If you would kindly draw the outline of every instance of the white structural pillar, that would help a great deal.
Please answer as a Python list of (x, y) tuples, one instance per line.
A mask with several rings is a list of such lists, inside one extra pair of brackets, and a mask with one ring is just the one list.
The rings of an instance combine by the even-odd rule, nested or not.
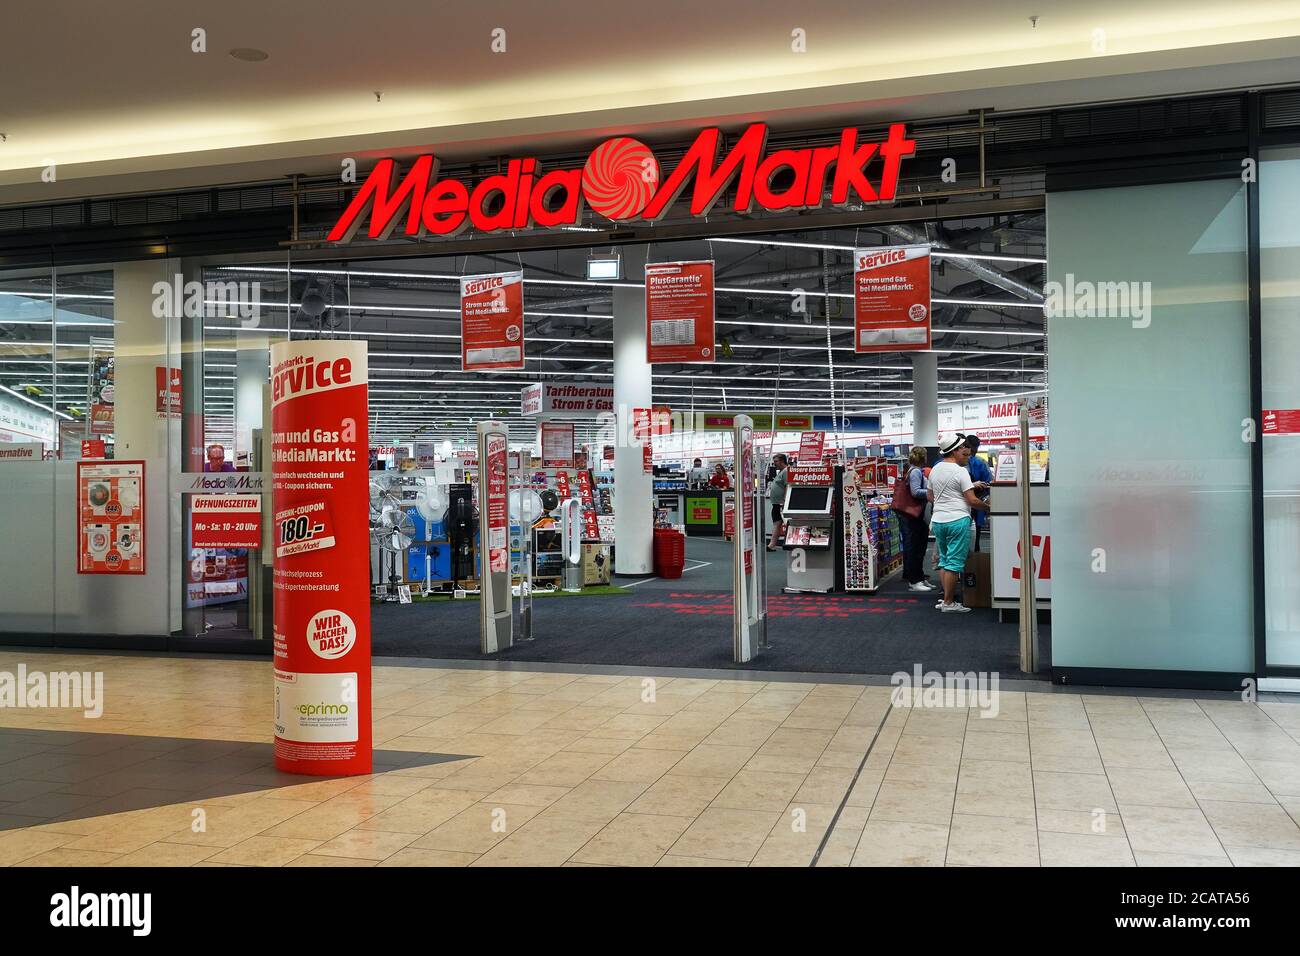
[(911, 356), (913, 363), (913, 444), (932, 447), (938, 444), (938, 379), (937, 352), (917, 352)]
[(170, 307), (161, 307), (162, 316), (155, 315), (155, 283), (165, 282), (170, 286), (180, 269), (179, 260), (147, 260), (120, 264), (114, 266), (114, 316), (115, 396), (114, 421), (115, 457), (119, 459), (145, 459), (169, 467), (169, 449), (178, 449), (180, 435), (179, 418), (168, 419), (158, 414), (156, 368), (179, 367), (179, 318)]
[[(622, 575), (645, 575), (653, 572), (653, 476), (644, 473), (642, 448), (630, 440), (633, 408), (652, 409), (652, 389), (651, 366), (646, 362), (645, 297), (643, 288), (615, 287), (613, 291), (614, 404), (617, 421), (614, 468), (615, 480), (615, 573)], [(627, 282), (643, 282), (647, 251), (645, 246), (624, 246), (622, 250), (624, 277)]]

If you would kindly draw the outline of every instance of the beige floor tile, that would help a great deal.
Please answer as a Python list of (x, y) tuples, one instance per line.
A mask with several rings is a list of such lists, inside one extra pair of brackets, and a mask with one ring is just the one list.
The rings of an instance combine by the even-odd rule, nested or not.
[(1262, 784), (1253, 782), (1241, 783), (1188, 780), (1187, 784), (1194, 797), (1199, 801), (1210, 800), (1276, 805), (1278, 802)]
[(612, 758), (629, 750), (641, 741), (620, 738), (584, 736), (563, 747), (564, 752), (572, 752), (605, 755)]
[(1218, 855), (1199, 855), (1165, 851), (1142, 850), (1134, 848), (1133, 853), (1138, 867), (1226, 867), (1232, 865), (1226, 853), (1220, 850)]
[(647, 750), (635, 747), (613, 759), (594, 773), (590, 779), (629, 782), (651, 783), (670, 770), (683, 758), (680, 752), (669, 750)]
[(1036, 802), (1039, 809), (1050, 810), (1073, 810), (1091, 813), (1097, 810), (1114, 812), (1117, 808), (1108, 778), (1103, 775), (1039, 771), (1035, 760), (1033, 776)]
[(27, 867), (39, 866), (46, 867), (89, 867), (110, 865), (120, 858), (120, 854), (89, 850), (72, 850), (65, 847), (60, 847), (37, 854), (22, 861), (21, 865)]
[(1014, 761), (1028, 764), (1031, 760), (1028, 734), (1002, 733), (970, 733), (965, 737), (961, 756), (962, 760)]
[(1281, 806), (1209, 800), (1200, 800), (1200, 807), (1224, 847), (1251, 847), (1281, 850), (1300, 850), (1300, 828)]
[(486, 803), (516, 805), (541, 808), (548, 806), (568, 793), (572, 788), (537, 785), (513, 784), (502, 788), (487, 795), (484, 799)]
[(741, 770), (713, 800), (712, 806), (734, 809), (759, 810), (782, 810), (794, 799), (805, 779), (804, 775)]
[(1065, 833), (1040, 829), (1038, 836), (1041, 865), (1056, 867), (1128, 867), (1137, 866), (1127, 840), (1082, 833)]
[(1273, 849), (1254, 847), (1228, 846), (1226, 850), (1234, 866), (1241, 867), (1300, 867), (1300, 850), (1290, 849)]
[(776, 823), (783, 815), (779, 812), (709, 807), (694, 820), (671, 848), (676, 855), (748, 862), (752, 860)]
[(1038, 835), (1034, 820), (953, 813), (946, 863), (953, 865), (982, 866), (1039, 866)]
[(1129, 842), (1136, 854), (1140, 852), (1175, 853), (1193, 856), (1226, 858), (1220, 842), (1205, 816), (1199, 808), (1186, 809), (1160, 806), (1122, 805), (1121, 814)]
[(430, 788), (411, 796), (357, 825), (359, 829), (387, 831), (420, 835), (426, 833), (450, 819), (486, 795), (481, 792)]
[(1196, 808), (1196, 801), (1178, 770), (1151, 770), (1111, 767), (1107, 766), (1107, 774), (1115, 799), (1120, 806), (1135, 805)]
[(508, 837), (540, 812), (542, 808), (536, 806), (510, 805), (488, 800), (471, 806), (409, 845), (414, 848), (446, 850), (480, 855)]
[(23, 829), (21, 830), (9, 830), (0, 832), (0, 866), (8, 866), (17, 864), (27, 859), (57, 848), (76, 839), (77, 835)]
[(856, 770), (848, 768), (813, 768), (793, 798), (794, 802), (805, 804), (824, 804), (837, 805), (844, 800), (853, 784)]
[(316, 847), (312, 852), (318, 855), (354, 858), (381, 861), (413, 842), (417, 838), (411, 833), (377, 830), (364, 830), (354, 829), (340, 835)]
[(468, 866), (478, 858), (478, 854), (428, 849), (418, 849), (408, 847), (397, 852), (377, 865), (384, 867), (400, 866), (405, 867), (461, 867)]
[(1125, 836), (1122, 818), (1118, 811), (1085, 811), (1046, 809), (1040, 807), (1037, 811), (1037, 824), (1040, 831), (1099, 836)]
[(597, 864), (624, 866), (654, 866), (692, 822), (686, 817), (629, 813), (620, 813), (573, 856), (573, 861)]
[(851, 866), (944, 866), (950, 827), (946, 824), (932, 824), (870, 819), (863, 830), (851, 862)]
[(741, 770), (755, 753), (756, 748), (744, 746), (735, 746), (700, 744), (682, 758), (672, 769), (673, 774), (682, 776), (723, 777), (729, 778)]
[(277, 837), (253, 836), (228, 849), (222, 850), (209, 858), (212, 862), (259, 866), (281, 866), (317, 848), (319, 841), (294, 839)]
[(871, 810), (871, 820), (889, 820), (900, 822), (941, 824), (946, 826), (951, 818), (955, 796), (955, 785), (924, 783), (886, 778), (880, 787)]
[(565, 795), (544, 809), (540, 815), (550, 818), (566, 817), (603, 822), (607, 823), (626, 809), (649, 788), (646, 783), (589, 779), (578, 785)]
[(306, 854), (288, 862), (285, 866), (294, 867), (373, 867), (377, 865), (377, 860), (349, 857)]
[(474, 866), (558, 866), (565, 862), (603, 828), (608, 821), (569, 817), (546, 817), (543, 812), (473, 862)]
[(157, 842), (120, 857), (111, 865), (130, 867), (158, 867), (191, 866), (220, 852), (219, 848), (180, 844)]
[(611, 761), (609, 755), (571, 752), (565, 751), (548, 758), (512, 781), (505, 781), (497, 786), (505, 786), (510, 783), (527, 785), (538, 784), (546, 786), (575, 787)]
[(1068, 755), (1037, 752), (1033, 750), (1033, 745), (1031, 740), (1031, 763), (1035, 771), (1078, 774), (1104, 775), (1105, 771), (1099, 755)]
[(670, 854), (665, 854), (655, 866), (662, 867), (746, 867), (749, 863), (738, 861), (734, 861), (682, 856)]
[(1035, 801), (1033, 781), (1028, 762), (981, 760), (963, 762), (957, 783), (955, 807), (957, 813), (1034, 819), (1035, 815)]
[(846, 801), (846, 808), (857, 808), (868, 810), (873, 806), (884, 778), (883, 773), (876, 771), (870, 771), (863, 769), (859, 774), (856, 782), (853, 786)]
[(664, 775), (652, 785), (627, 808), (628, 812), (694, 817), (702, 813), (730, 781), (728, 777), (686, 776), (673, 772)]
[(1158, 737), (1137, 739), (1125, 737), (1097, 737), (1097, 745), (1104, 765), (1107, 771), (1123, 768), (1131, 769), (1172, 771), (1176, 769), (1175, 764)]

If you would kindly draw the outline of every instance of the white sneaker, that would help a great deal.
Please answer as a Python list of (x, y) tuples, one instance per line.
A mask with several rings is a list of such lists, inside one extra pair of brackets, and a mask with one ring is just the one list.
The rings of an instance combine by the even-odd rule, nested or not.
[(918, 592), (928, 592), (934, 590), (934, 588), (926, 582), (922, 581), (909, 584), (908, 589), (909, 591)]
[(968, 613), (971, 609), (959, 603), (954, 602), (954, 603), (940, 606), (940, 610), (944, 613)]

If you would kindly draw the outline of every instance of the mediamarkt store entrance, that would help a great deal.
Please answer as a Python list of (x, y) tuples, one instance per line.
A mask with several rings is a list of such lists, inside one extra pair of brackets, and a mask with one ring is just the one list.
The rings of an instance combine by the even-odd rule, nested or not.
[[(267, 651), (275, 639), (275, 563), (313, 549), (324, 579), (352, 564), (321, 559), (355, 521), (368, 539), (371, 640), (375, 656), (857, 674), (973, 670), (1060, 680), (1238, 688), (1243, 677), (1290, 677), (1300, 661), (1286, 460), (1295, 440), (1295, 375), (1260, 356), (1295, 354), (1267, 277), (1290, 274), (1299, 244), (1260, 202), (1300, 181), (1300, 160), (1248, 136), (1249, 95), (1221, 95), (1213, 108), (1166, 102), (1168, 144), (1140, 124), (1125, 132), (1121, 106), (783, 133), (758, 123), (663, 143), (617, 135), (572, 155), (514, 155), (443, 164), (432, 154), (381, 160), (354, 178), (292, 184), (293, 227), (279, 252), (230, 252), (0, 273), (4, 328), (48, 327), (0, 355), (9, 401), (30, 418), (23, 434), (46, 460), (20, 465), (0, 457), (14, 533), (34, 543), (22, 562), (3, 559), (16, 601), (0, 618), (6, 641)], [(972, 469), (991, 508), (970, 538), (952, 613), (940, 609), (934, 542), (906, 569), (894, 490), (909, 468), (934, 465), (942, 436), (978, 436)], [(275, 513), (269, 484), (279, 465), (351, 445), (369, 453), (368, 488)], [(365, 388), (365, 432), (295, 418), (291, 440), (271, 419), (284, 391), (330, 392)], [(1139, 174), (1092, 167), (1055, 142), (1097, 127), (1114, 143), (1143, 142), (1150, 158)], [(1259, 183), (1201, 157), (1221, 154), (1224, 116), (1260, 165)], [(324, 656), (357, 622), (312, 615)], [(272, 366), (284, 343), (330, 343), (328, 362), (301, 349)], [(1256, 441), (1243, 441), (1243, 422), (1261, 422)], [(1258, 259), (1263, 234), (1278, 255)]]

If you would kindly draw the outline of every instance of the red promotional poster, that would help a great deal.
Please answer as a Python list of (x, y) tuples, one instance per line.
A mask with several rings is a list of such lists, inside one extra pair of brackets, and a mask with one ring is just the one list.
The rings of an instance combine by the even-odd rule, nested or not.
[(145, 520), (145, 461), (78, 462), (77, 475), (78, 517), (78, 573), (101, 575), (142, 575), (146, 573)]
[(816, 462), (822, 460), (825, 440), (825, 431), (820, 431), (802, 433), (797, 458), (798, 462), (805, 463)]
[(156, 365), (155, 369), (156, 381), (156, 413), (158, 418), (179, 418), (181, 414), (182, 395), (181, 378), (181, 370), (177, 368), (168, 368)]
[(524, 370), (524, 332), (522, 271), (461, 278), (461, 326), (462, 370)]
[(712, 362), (715, 357), (714, 263), (710, 261), (686, 261), (649, 264), (645, 267), (645, 299), (647, 363), (663, 363)]
[(744, 553), (744, 574), (748, 575), (753, 572), (753, 562), (755, 543), (755, 516), (752, 490), (755, 486), (756, 478), (754, 471), (754, 441), (752, 428), (746, 427), (742, 430), (743, 440), (738, 465), (739, 498), (741, 498), (743, 538), (742, 545)]
[(582, 503), (584, 527), (584, 539), (596, 541), (600, 540), (599, 522), (595, 509), (590, 473), (584, 470), (577, 473), (577, 479), (580, 499)]
[(854, 297), (855, 332), (855, 352), (862, 353), (915, 350), (928, 350), (931, 346), (931, 292), (930, 247), (925, 245), (855, 250)]
[(81, 458), (89, 460), (96, 459), (103, 459), (105, 456), (105, 442), (101, 439), (83, 439), (81, 442)]
[(575, 448), (575, 430), (572, 422), (543, 422), (541, 426), (541, 439), (543, 467), (572, 467)]
[(791, 465), (787, 471), (787, 480), (790, 485), (809, 486), (828, 486), (834, 483), (834, 467), (831, 463), (818, 462), (820, 463)]
[(260, 549), (262, 536), (261, 494), (224, 494), (220, 495), (193, 495), (191, 501), (191, 546), (199, 548)]
[(557, 492), (561, 500), (566, 500), (571, 497), (570, 490), (570, 481), (568, 473), (564, 471), (558, 471), (556, 477)]
[(111, 434), (114, 429), (114, 404), (93, 404), (91, 408), (91, 432), (95, 434)]
[(314, 775), (352, 775), (372, 772), (371, 697), (371, 627), (369, 593), (368, 357), (365, 342), (300, 340), (275, 344), (271, 351), (272, 422), (271, 453), (274, 560), (274, 754), (277, 770)]
[(488, 501), (481, 506), (486, 509), (489, 540), (485, 543), (488, 559), (488, 567), (491, 573), (504, 573), (509, 569), (508, 526), (508, 460), (506, 435), (499, 433), (494, 433), (487, 436), (486, 466), (488, 479)]
[(1264, 409), (1262, 415), (1262, 432), (1266, 435), (1286, 435), (1300, 434), (1300, 409)]

